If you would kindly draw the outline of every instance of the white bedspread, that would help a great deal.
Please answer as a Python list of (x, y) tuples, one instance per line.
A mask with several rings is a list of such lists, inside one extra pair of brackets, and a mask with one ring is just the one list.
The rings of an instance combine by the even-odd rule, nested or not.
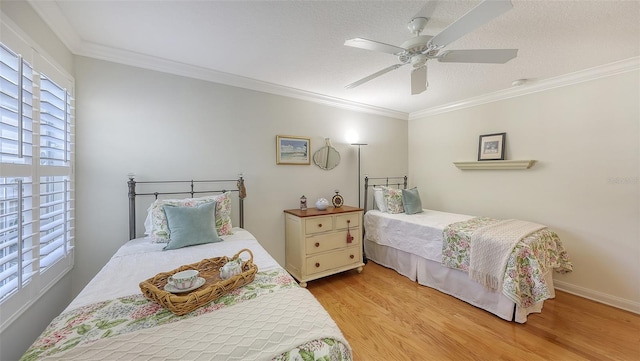
[[(254, 255), (254, 262), (258, 267), (258, 271), (266, 271), (280, 266), (259, 244), (255, 237), (248, 231), (238, 228), (233, 228), (233, 235), (223, 236), (223, 242), (194, 246), (168, 251), (163, 251), (164, 243), (151, 243), (150, 238), (140, 238), (129, 241), (118, 250), (111, 259), (70, 304), (65, 310), (66, 311), (97, 302), (140, 293), (139, 283), (162, 272), (166, 272), (183, 265), (197, 262), (203, 259), (225, 256), (231, 257), (243, 248), (250, 249)], [(246, 259), (250, 256), (244, 252), (240, 257)]]
[[(94, 361), (121, 360), (133, 361), (148, 360), (240, 360), (244, 361), (272, 359), (273, 355), (277, 355), (292, 349), (311, 340), (329, 337), (348, 345), (340, 330), (323, 308), (307, 290), (302, 288), (289, 288), (210, 313), (182, 321), (109, 338), (105, 338), (93, 343), (77, 346), (68, 351), (50, 356), (45, 360), (90, 360)], [(188, 338), (175, 336), (189, 334)]]
[(408, 215), (404, 213), (396, 214), (385, 213), (378, 210), (369, 210), (364, 217), (365, 239), (381, 245), (391, 247), (408, 253), (415, 254), (423, 258), (434, 261), (441, 262), (442, 258), (442, 251), (443, 231), (446, 226), (452, 223), (470, 220), (473, 216), (424, 209), (422, 213)]

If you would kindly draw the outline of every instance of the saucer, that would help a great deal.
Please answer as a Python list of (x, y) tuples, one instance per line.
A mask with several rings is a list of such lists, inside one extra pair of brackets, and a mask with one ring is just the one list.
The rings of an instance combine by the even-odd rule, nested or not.
[(190, 291), (198, 288), (204, 285), (206, 281), (203, 277), (198, 277), (194, 282), (193, 286), (185, 289), (179, 289), (172, 285), (168, 283), (165, 285), (164, 290), (173, 293), (182, 293)]

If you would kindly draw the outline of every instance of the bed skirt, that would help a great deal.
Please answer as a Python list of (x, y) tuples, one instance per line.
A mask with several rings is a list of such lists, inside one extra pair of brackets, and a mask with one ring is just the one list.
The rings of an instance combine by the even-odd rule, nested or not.
[[(457, 298), (470, 304), (494, 314), (503, 319), (520, 323), (525, 323), (529, 314), (542, 312), (544, 301), (539, 302), (528, 308), (519, 307), (500, 292), (493, 292), (485, 288), (480, 284), (470, 280), (467, 273), (443, 266), (441, 262), (432, 261), (413, 254), (367, 240), (365, 240), (364, 245), (367, 258), (376, 263), (395, 270), (400, 274), (422, 285), (430, 287)], [(553, 285), (552, 273), (550, 269), (545, 275), (545, 279), (548, 285)], [(551, 297), (555, 297), (554, 288), (549, 286)]]

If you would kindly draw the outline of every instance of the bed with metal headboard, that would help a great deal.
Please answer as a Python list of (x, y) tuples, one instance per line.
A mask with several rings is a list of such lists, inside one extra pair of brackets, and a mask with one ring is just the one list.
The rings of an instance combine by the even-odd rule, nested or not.
[[(25, 353), (22, 360), (90, 360), (137, 359), (259, 360), (307, 358), (353, 360), (351, 348), (334, 321), (307, 289), (303, 288), (277, 263), (244, 226), (244, 201), (246, 194), (244, 178), (200, 181), (135, 181), (132, 176), (128, 181), (130, 240), (124, 244), (63, 312), (50, 325)], [(250, 262), (258, 267), (255, 278), (209, 302), (195, 300), (197, 308), (183, 315), (173, 313), (176, 308), (165, 302), (180, 302), (180, 298), (166, 296), (164, 307), (151, 298), (147, 299), (141, 290), (146, 281), (185, 267), (193, 269), (208, 260), (240, 256), (243, 266)], [(196, 279), (190, 288), (179, 290), (168, 284), (163, 287), (167, 293), (193, 300), (189, 292), (200, 297), (216, 278), (208, 269), (206, 283)], [(144, 236), (137, 237), (136, 226), (136, 202), (141, 196), (150, 197), (151, 205), (147, 209), (147, 219)], [(231, 221), (231, 194), (238, 197), (237, 222)], [(167, 239), (160, 231), (165, 224), (168, 229)]]
[[(207, 194), (237, 193), (238, 209), (238, 224), (240, 228), (244, 228), (244, 200), (246, 197), (246, 190), (243, 175), (236, 179), (204, 180), (179, 180), (173, 181), (169, 180), (151, 181), (136, 181), (134, 177), (129, 177), (128, 183), (129, 213), (129, 239), (133, 239), (137, 237), (136, 226), (136, 202), (141, 197), (154, 197), (155, 201), (166, 196), (176, 197), (189, 195), (193, 199), (196, 195), (201, 196)], [(137, 186), (161, 190), (138, 192)]]
[[(503, 220), (437, 211), (424, 208), (416, 186), (408, 190), (406, 177), (393, 177), (365, 178), (364, 251), (369, 260), (390, 268), (420, 284), (434, 288), (494, 314), (506, 320), (525, 323), (528, 315), (535, 312), (541, 312), (544, 300), (555, 297), (551, 271), (568, 272), (572, 270), (572, 266), (558, 236), (546, 227), (535, 223), (516, 220)], [(370, 198), (372, 206), (368, 206)]]
[[(368, 199), (374, 195), (369, 196), (369, 191), (377, 188), (384, 187), (394, 187), (398, 189), (407, 189), (408, 176), (375, 177), (371, 177), (365, 176), (364, 189), (364, 207), (365, 213), (368, 209)], [(375, 202), (375, 198), (371, 200)]]

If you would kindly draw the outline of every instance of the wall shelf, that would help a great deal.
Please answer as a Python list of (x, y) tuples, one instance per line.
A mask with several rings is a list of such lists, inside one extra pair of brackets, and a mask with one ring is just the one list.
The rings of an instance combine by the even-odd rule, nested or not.
[(531, 168), (534, 164), (536, 160), (496, 160), (494, 161), (481, 161), (459, 162), (453, 162), (459, 169), (464, 170), (509, 170), (526, 169)]

